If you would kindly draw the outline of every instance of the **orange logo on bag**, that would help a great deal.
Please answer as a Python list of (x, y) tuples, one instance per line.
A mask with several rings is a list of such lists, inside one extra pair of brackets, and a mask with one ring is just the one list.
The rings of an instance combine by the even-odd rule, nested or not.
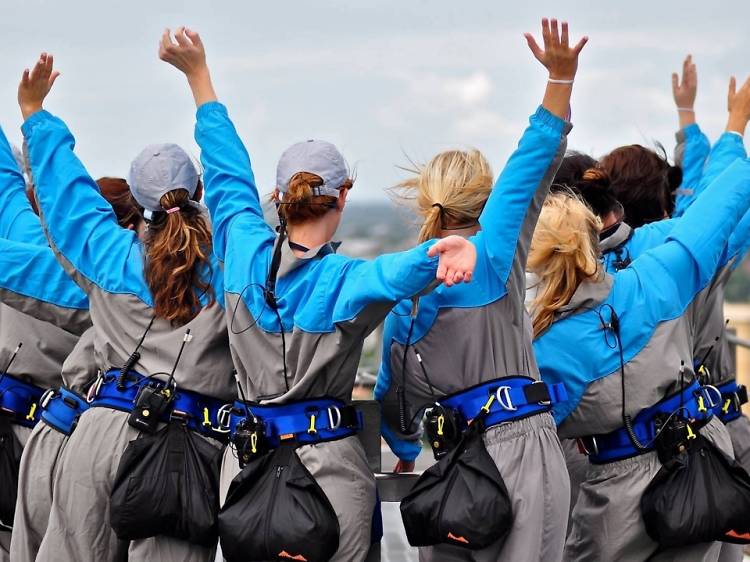
[(725, 534), (726, 537), (731, 538), (736, 540), (740, 540), (750, 542), (750, 533), (746, 532), (741, 534), (733, 530), (731, 530), (726, 533)]
[(280, 435), (280, 440), (287, 440), (295, 438), (293, 433), (288, 433), (290, 434), (284, 434)]
[(466, 544), (470, 544), (468, 540), (462, 536), (457, 536), (450, 532), (448, 532), (447, 538), (454, 540), (454, 541)]
[(292, 560), (294, 560), (302, 562), (307, 562), (307, 560), (304, 556), (300, 554), (296, 555), (292, 555), (284, 550), (282, 550), (278, 555), (279, 558), (284, 558)]

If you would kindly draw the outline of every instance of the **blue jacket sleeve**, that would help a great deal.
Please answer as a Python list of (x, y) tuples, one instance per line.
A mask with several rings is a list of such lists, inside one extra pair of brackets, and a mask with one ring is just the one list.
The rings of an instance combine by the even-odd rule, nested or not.
[(677, 191), (675, 206), (673, 217), (681, 217), (697, 196), (700, 181), (703, 174), (704, 166), (710, 150), (710, 142), (697, 124), (692, 124), (679, 131), (677, 135), (678, 142), (675, 159), (682, 167), (683, 176), (682, 183)]
[(212, 218), (214, 243), (214, 250), (221, 261), (225, 261), (229, 239), (238, 231), (251, 246), (245, 246), (243, 250), (252, 254), (259, 246), (274, 240), (274, 232), (265, 222), (249, 156), (230, 119), (225, 106), (217, 102), (210, 102), (198, 107), (195, 134), (195, 138), (201, 149), (201, 161), (204, 168), (205, 200)]
[[(670, 309), (661, 315), (666, 317), (674, 310), (684, 310), (698, 292), (706, 286), (717, 271), (730, 236), (750, 206), (750, 160), (743, 159), (737, 161), (721, 174), (691, 206), (669, 235), (665, 244), (647, 252), (633, 262), (629, 269), (634, 271), (642, 281), (643, 290), (655, 292), (653, 302)], [(669, 280), (671, 298), (663, 298), (665, 289), (657, 279)]]
[(25, 193), (26, 183), (13, 154), (11, 147), (2, 129), (0, 129), (0, 237), (12, 240), (34, 244), (43, 245), (47, 244), (39, 219), (33, 211)]
[[(529, 125), (522, 137), (517, 148), (511, 156), (499, 177), (480, 217), (480, 223), (487, 242), (487, 253), (492, 267), (503, 283), (507, 282), (518, 249), (527, 251), (538, 212), (528, 229), (526, 245), (520, 244), (525, 220), (531, 203), (538, 191), (543, 191), (539, 207), (549, 186), (553, 180), (566, 146), (566, 136), (572, 126), (540, 106), (535, 114), (531, 116)], [(525, 270), (525, 258), (521, 264)]]
[(9, 306), (40, 320), (48, 322), (60, 327), (71, 333), (81, 335), (91, 324), (88, 312), (89, 307), (87, 297), (83, 292), (63, 270), (49, 247), (0, 239), (0, 301)]
[(747, 153), (744, 146), (743, 137), (738, 134), (731, 132), (724, 132), (715, 143), (711, 150), (700, 181), (696, 197), (701, 193), (725, 170), (737, 159), (743, 159), (747, 157)]
[(135, 232), (120, 227), (112, 207), (100, 193), (96, 184), (74, 153), (74, 138), (62, 120), (43, 110), (28, 117), (22, 128), (29, 150), (30, 164), (33, 171), (42, 224), (50, 244), (68, 273), (87, 291), (90, 282), (108, 292), (132, 292), (148, 303), (152, 301), (142, 276), (142, 253)]

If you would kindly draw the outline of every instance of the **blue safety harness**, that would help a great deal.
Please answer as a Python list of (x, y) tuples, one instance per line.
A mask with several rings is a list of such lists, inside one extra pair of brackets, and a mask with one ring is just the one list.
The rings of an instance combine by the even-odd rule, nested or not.
[(312, 444), (341, 439), (357, 434), (363, 428), (363, 417), (361, 412), (353, 406), (349, 405), (338, 399), (327, 397), (323, 397), (277, 405), (258, 404), (251, 402), (235, 401), (229, 420), (230, 438), (234, 436), (240, 423), (248, 419), (248, 412), (263, 428), (263, 432), (269, 446), (273, 448), (278, 447), (282, 441), (293, 440), (300, 445)]
[(714, 412), (725, 424), (739, 418), (742, 415), (741, 406), (748, 402), (748, 392), (746, 387), (737, 383), (735, 379), (715, 387), (721, 395), (721, 402), (715, 406)]
[(44, 393), (44, 389), (8, 374), (0, 374), (0, 412), (10, 417), (13, 423), (32, 429), (40, 419), (39, 401)]
[[(639, 448), (635, 446), (628, 432), (624, 427), (607, 434), (578, 438), (580, 451), (588, 456), (590, 462), (594, 464), (603, 464), (629, 458), (655, 450), (655, 440), (659, 433), (658, 420), (673, 415), (678, 415), (692, 423), (698, 422), (700, 424), (707, 421), (712, 417), (717, 397), (712, 389), (707, 388), (694, 381), (689, 387), (665, 398), (656, 404), (639, 412), (632, 422), (633, 432), (643, 447)], [(688, 437), (695, 434), (688, 425)]]
[(508, 376), (485, 382), (441, 398), (436, 402), (442, 406), (457, 410), (467, 423), (484, 411), (485, 415), (483, 422), (487, 428), (499, 424), (518, 420), (550, 411), (555, 403), (567, 400), (567, 394), (563, 383), (549, 384), (524, 376)]
[(86, 398), (69, 389), (64, 387), (56, 389), (48, 389), (40, 399), (41, 415), (41, 420), (54, 429), (68, 436), (72, 433), (76, 425), (81, 414), (90, 407)]
[[(227, 441), (227, 429), (220, 421), (230, 406), (223, 400), (176, 387), (174, 398), (160, 421), (167, 423), (175, 419), (184, 423), (188, 428), (206, 436), (225, 442)], [(140, 389), (150, 384), (165, 386), (165, 383), (154, 378), (145, 376), (133, 371), (128, 372), (124, 380), (125, 384), (120, 387), (117, 382), (120, 377), (120, 370), (112, 369), (98, 379), (92, 388), (89, 397), (90, 407), (103, 407), (130, 413), (134, 409)]]

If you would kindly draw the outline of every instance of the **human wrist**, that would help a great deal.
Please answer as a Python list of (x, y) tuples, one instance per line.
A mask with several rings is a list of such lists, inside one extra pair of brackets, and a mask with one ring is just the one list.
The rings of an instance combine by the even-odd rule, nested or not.
[(679, 123), (681, 129), (693, 124), (696, 123), (696, 113), (692, 108), (687, 106), (683, 107), (677, 107)]
[(734, 132), (744, 136), (745, 131), (748, 121), (748, 116), (744, 114), (737, 112), (730, 112), (729, 117), (726, 128), (726, 132)]
[(20, 104), (20, 109), (24, 120), (28, 119), (32, 115), (37, 112), (42, 111), (43, 107), (42, 102), (30, 102)]

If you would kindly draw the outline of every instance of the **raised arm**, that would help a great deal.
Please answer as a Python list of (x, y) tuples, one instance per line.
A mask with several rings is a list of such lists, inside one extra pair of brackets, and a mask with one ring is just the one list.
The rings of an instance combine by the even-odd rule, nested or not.
[(47, 245), (39, 219), (32, 209), (25, 192), (26, 188), (26, 183), (13, 154), (12, 149), (2, 129), (0, 129), (0, 237), (32, 244)]
[(91, 324), (88, 310), (89, 306), (86, 295), (63, 270), (49, 247), (0, 239), (0, 302), (37, 319), (51, 323), (75, 335), (81, 335)]
[(520, 298), (525, 290), (523, 279), (528, 250), (541, 206), (565, 152), (567, 134), (571, 127), (565, 120), (569, 112), (572, 88), (578, 64), (578, 56), (587, 41), (585, 36), (573, 48), (569, 44), (568, 24), (564, 22), (559, 30), (557, 20), (543, 19), (542, 24), (544, 51), (538, 45), (531, 34), (525, 34), (529, 46), (533, 54), (550, 73), (542, 105), (533, 116), (518, 146), (501, 173), (480, 218), (482, 233), (486, 240), (487, 251), (492, 267), (503, 283), (507, 283), (512, 268), (518, 276), (515, 285)]
[(111, 206), (101, 195), (97, 186), (73, 152), (75, 143), (73, 136), (62, 121), (43, 110), (42, 104), (56, 76), (51, 55), (42, 54), (33, 71), (25, 70), (19, 89), (19, 102), (25, 121), (22, 128), (28, 147), (30, 164), (34, 177), (42, 224), (50, 244), (68, 273), (87, 291), (91, 282), (106, 290), (119, 290), (124, 279), (143, 269), (135, 232), (120, 228)]

